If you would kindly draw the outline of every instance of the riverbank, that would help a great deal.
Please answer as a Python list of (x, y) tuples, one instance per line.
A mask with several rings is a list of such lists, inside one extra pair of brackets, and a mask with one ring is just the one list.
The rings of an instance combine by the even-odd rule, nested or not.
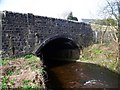
[(115, 43), (105, 43), (101, 44), (94, 44), (84, 49), (82, 56), (80, 59), (80, 62), (91, 63), (98, 65), (99, 65), (108, 69), (112, 71), (120, 74), (120, 67), (119, 54), (118, 45)]
[(40, 60), (41, 59), (33, 55), (27, 55), (25, 56), (20, 58), (16, 58), (8, 59), (0, 60), (1, 61), (0, 65), (1, 63), (0, 68), (1, 74), (0, 76), (2, 84), (1, 88), (5, 89), (8, 88), (14, 88), (29, 89), (33, 88), (38, 89), (38, 88), (40, 89), (44, 89), (46, 88), (45, 85), (44, 75), (45, 73), (42, 61)]
[[(119, 53), (117, 45), (115, 43), (111, 43), (105, 44), (106, 43), (102, 44), (94, 44), (86, 48), (84, 48), (82, 55), (82, 57), (78, 61), (74, 62), (56, 61), (51, 62), (53, 63), (47, 63), (50, 64), (47, 73), (48, 71), (48, 76), (49, 78), (47, 86), (49, 89), (53, 89), (60, 88), (58, 89), (75, 88), (99, 88), (103, 89), (108, 88), (119, 88), (120, 84), (119, 81), (120, 71), (118, 57)], [(50, 61), (52, 60), (47, 60)]]
[[(46, 87), (45, 82), (46, 82), (44, 76), (47, 75), (51, 78), (47, 81), (49, 81), (48, 83), (50, 84), (54, 82), (56, 83), (52, 85), (52, 86), (61, 87), (73, 88), (77, 87), (78, 88), (87, 87), (86, 84), (88, 82), (92, 80), (95, 84), (91, 86), (89, 86), (92, 83), (88, 84), (87, 85), (90, 87), (88, 88), (102, 87), (111, 87), (109, 86), (117, 87), (118, 83), (118, 75), (115, 73), (114, 72), (120, 73), (119, 63), (117, 60), (118, 55), (119, 51), (117, 49), (117, 45), (110, 43), (112, 44), (95, 44), (84, 49), (83, 52), (82, 56), (79, 61), (80, 63), (65, 62), (63, 63), (58, 61), (53, 63), (52, 61), (52, 64), (54, 64), (53, 67), (49, 68), (50, 69), (49, 72), (46, 73), (42, 61), (37, 57), (33, 55), (27, 55), (23, 57), (17, 58), (8, 59), (0, 60), (0, 70), (2, 75), (0, 75), (1, 76), (2, 88), (14, 88), (33, 89), (31, 88), (40, 89), (45, 89)], [(114, 84), (111, 84), (111, 81), (112, 83), (114, 79)], [(63, 87), (61, 84), (59, 83), (63, 83)], [(51, 86), (46, 88), (48, 88), (50, 87), (51, 89)], [(97, 84), (98, 86), (95, 85)], [(103, 86), (106, 85), (108, 86)]]

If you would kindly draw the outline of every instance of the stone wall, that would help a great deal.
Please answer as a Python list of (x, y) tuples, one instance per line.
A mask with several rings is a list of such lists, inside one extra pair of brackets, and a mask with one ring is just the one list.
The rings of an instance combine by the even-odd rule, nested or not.
[(100, 42), (105, 43), (109, 43), (114, 42), (114, 38), (115, 38), (114, 34), (118, 33), (115, 31), (109, 31), (97, 30), (98, 31), (93, 31), (93, 42), (96, 43), (102, 43)]
[(117, 35), (117, 30), (114, 28), (117, 28), (117, 25), (116, 27), (103, 25), (95, 24), (91, 24), (91, 27), (93, 31), (93, 42), (96, 43), (102, 43), (100, 42), (105, 43), (110, 43), (115, 41), (113, 40), (117, 37), (114, 35)]
[(1, 23), (0, 24), (2, 27), (1, 31), (0, 31), (2, 34), (1, 33), (2, 39), (2, 57), (7, 57), (18, 56), (27, 54), (31, 53), (35, 53), (38, 49), (39, 48), (45, 45), (45, 43), (49, 42), (49, 41), (59, 37), (68, 38), (72, 40), (80, 47), (80, 46), (85, 47), (91, 44), (92, 38), (92, 31), (90, 25), (83, 23), (70, 21), (59, 19), (52, 18), (40, 16), (36, 16), (32, 14), (25, 14), (12, 12), (4, 11), (0, 13), (0, 14), (2, 18), (0, 19)]
[(2, 15), (0, 11), (0, 59), (2, 56), (1, 57), (2, 52)]

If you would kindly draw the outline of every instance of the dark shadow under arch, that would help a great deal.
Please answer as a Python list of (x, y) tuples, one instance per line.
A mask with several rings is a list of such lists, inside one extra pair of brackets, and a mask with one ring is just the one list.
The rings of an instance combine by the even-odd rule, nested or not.
[(57, 37), (59, 38), (52, 39), (50, 40), (38, 49), (36, 55), (40, 57), (40, 58), (44, 60), (44, 62), (49, 62), (49, 61), (51, 62), (57, 60), (62, 60), (67, 61), (65, 60), (70, 61), (74, 61), (78, 59), (79, 59), (80, 51), (80, 47), (71, 39), (63, 37)]
[(82, 45), (81, 47), (78, 42), (74, 40), (74, 37), (70, 35), (64, 34), (66, 35), (57, 35), (53, 36), (50, 38), (46, 39), (38, 46), (37, 47), (37, 48), (33, 53), (38, 56), (39, 56), (39, 54), (42, 48), (47, 44), (52, 41), (60, 38), (67, 39), (71, 41), (80, 49), (82, 49)]

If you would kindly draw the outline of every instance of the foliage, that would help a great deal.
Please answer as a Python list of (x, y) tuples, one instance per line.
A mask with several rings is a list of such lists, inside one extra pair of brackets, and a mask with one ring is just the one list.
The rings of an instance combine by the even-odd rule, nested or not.
[(77, 17), (74, 17), (72, 13), (73, 12), (70, 12), (67, 18), (67, 20), (69, 20), (78, 21)]
[(31, 54), (24, 56), (25, 59), (31, 58), (33, 55)]
[(25, 89), (29, 89), (33, 87), (30, 85), (23, 85), (22, 88)]
[(9, 76), (13, 75), (14, 71), (13, 73), (10, 69), (6, 74), (7, 75), (11, 75)]
[(30, 80), (23, 80), (24, 85), (25, 84), (29, 84), (28, 83), (33, 81)]
[(111, 18), (109, 18), (105, 20), (106, 24), (106, 25), (111, 26), (117, 26), (117, 21)]
[(33, 81), (30, 80), (23, 80), (23, 84), (22, 88), (25, 89), (34, 89), (41, 90), (42, 89), (41, 86), (37, 85), (29, 85), (29, 83)]
[(23, 85), (22, 88), (26, 90), (43, 90), (40, 86), (36, 85), (35, 86), (27, 85)]
[(5, 77), (2, 78), (2, 88), (7, 88), (7, 83), (9, 79), (5, 76)]
[(0, 62), (0, 66), (8, 64), (8, 60), (1, 59)]
[(101, 53), (103, 51), (99, 49), (95, 49), (94, 52), (97, 53)]
[(111, 18), (106, 18), (108, 19), (96, 20), (95, 22), (96, 24), (109, 26), (117, 26), (117, 21), (115, 19)]
[[(2, 89), (3, 89), (7, 90), (5, 89), (16, 87), (14, 86), (24, 89), (33, 89), (34, 87), (34, 90), (42, 90), (42, 88), (46, 86), (43, 85), (43, 83), (39, 83), (38, 80), (39, 79), (43, 82), (45, 82), (42, 80), (44, 80), (43, 76), (45, 73), (45, 72), (42, 66), (42, 61), (39, 61), (41, 60), (37, 57), (31, 54), (30, 55), (26, 55), (15, 59), (16, 58), (12, 59), (13, 58), (1, 60), (2, 62), (2, 64), (3, 62), (5, 66), (0, 67), (4, 69), (2, 73), (4, 73), (1, 75), (5, 75), (2, 78)], [(36, 79), (35, 80), (34, 78), (35, 82), (33, 82), (33, 78), (30, 77), (30, 75), (34, 75), (35, 78), (38, 74), (38, 78)], [(13, 71), (11, 68), (11, 67), (15, 67)], [(26, 77), (26, 74), (28, 74), (28, 77)], [(22, 84), (19, 84), (20, 82)], [(26, 79), (29, 78), (31, 79)], [(18, 82), (19, 79), (19, 83)]]
[[(115, 43), (119, 44), (120, 42), (119, 37), (120, 39), (120, 1), (118, 0), (106, 0), (106, 4), (103, 8), (101, 12), (104, 17), (104, 19), (95, 21), (97, 22), (97, 24), (103, 25), (103, 28), (105, 24), (107, 26), (104, 33), (100, 36), (102, 36), (101, 39), (101, 44), (102, 42), (102, 41), (107, 30), (109, 30), (107, 29), (109, 25), (110, 28), (109, 29), (110, 30), (113, 32), (109, 35), (112, 36), (112, 40), (113, 39)], [(100, 29), (102, 29), (101, 27)]]
[(84, 49), (82, 58), (81, 59), (82, 62), (92, 63), (97, 64), (103, 67), (105, 67), (115, 72), (120, 73), (120, 67), (118, 66), (117, 57), (117, 52), (119, 52), (115, 49), (117, 48), (114, 43), (109, 43), (111, 44), (95, 44)]
[[(110, 1), (106, 0), (107, 4), (105, 8), (104, 6), (103, 15), (109, 17), (113, 17), (115, 20), (116, 18), (118, 28), (115, 29), (119, 32), (120, 35), (120, 1), (118, 0), (114, 0)], [(114, 21), (111, 19), (108, 21), (113, 23), (110, 24), (115, 24), (117, 24), (112, 22)], [(119, 35), (118, 39), (120, 37)], [(119, 42), (119, 41), (118, 40), (118, 42)]]
[(11, 80), (10, 81), (11, 85), (14, 85), (16, 80), (15, 78)]

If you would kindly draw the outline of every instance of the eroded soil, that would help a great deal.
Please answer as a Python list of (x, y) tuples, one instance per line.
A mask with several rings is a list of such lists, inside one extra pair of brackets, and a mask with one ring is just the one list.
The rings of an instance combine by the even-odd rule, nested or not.
[(29, 59), (19, 58), (20, 59), (11, 60), (5, 65), (0, 66), (0, 70), (2, 75), (1, 75), (0, 79), (1, 77), (2, 83), (2, 88), (45, 88), (44, 80), (42, 72), (43, 69), (42, 64), (39, 59), (39, 58), (37, 59), (33, 58), (32, 60), (32, 57), (29, 61)]

